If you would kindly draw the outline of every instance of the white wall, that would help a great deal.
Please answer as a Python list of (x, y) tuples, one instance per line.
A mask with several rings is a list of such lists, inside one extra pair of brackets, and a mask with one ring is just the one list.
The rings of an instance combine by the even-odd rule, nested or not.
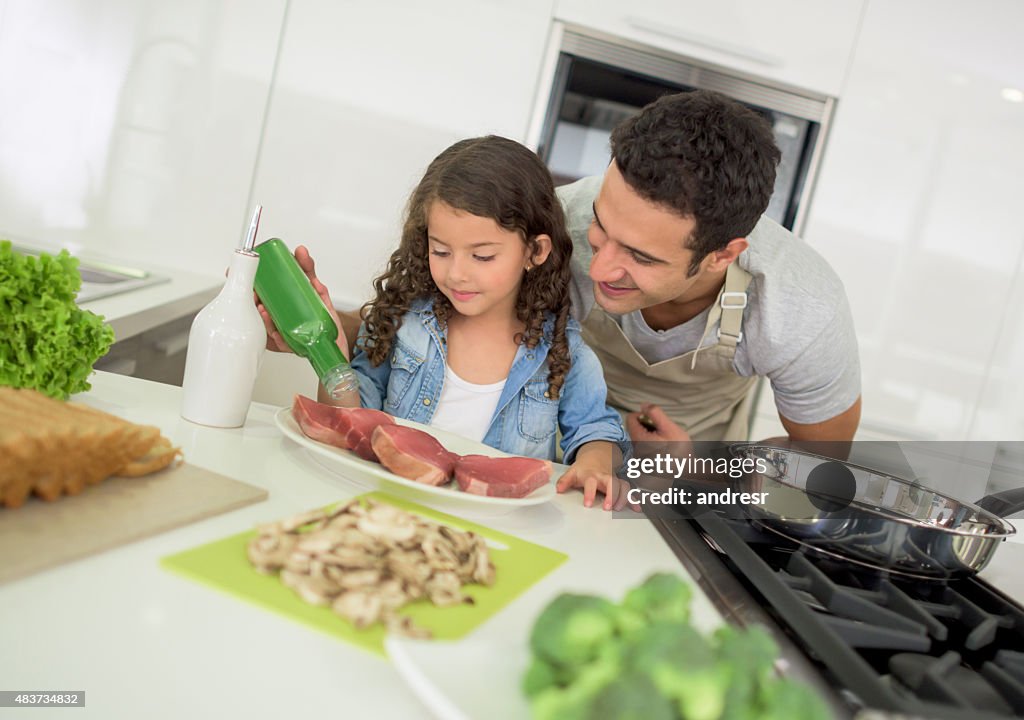
[(963, 3), (952, 0), (903, 0), (870, 3), (840, 102), (805, 235), (833, 264), (846, 283), (860, 339), (864, 382), (864, 430), (941, 439), (1007, 439), (1024, 437), (1021, 384), (1013, 379), (1011, 369), (1024, 366), (1020, 308), (1024, 227), (1019, 218), (1024, 189), (1024, 103), (1007, 101), (1005, 88), (1024, 89), (1024, 57), (1018, 35), (1024, 24), (1024, 4), (1003, 0)]
[(0, 236), (68, 247), (89, 254), (220, 273), (240, 235), (248, 199), (285, 0), (182, 0), (172, 3), (144, 0), (5, 0), (0, 17), (0, 223)]

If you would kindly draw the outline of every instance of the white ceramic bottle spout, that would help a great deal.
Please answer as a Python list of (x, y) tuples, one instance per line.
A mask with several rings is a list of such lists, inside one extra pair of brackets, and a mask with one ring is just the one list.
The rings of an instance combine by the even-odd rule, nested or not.
[(225, 284), (218, 296), (197, 315), (190, 330), (183, 384), (182, 417), (194, 423), (217, 427), (240, 427), (245, 422), (266, 342), (265, 327), (254, 302), (253, 287), (259, 256), (251, 250), (260, 211), (258, 207), (243, 248), (235, 251)]

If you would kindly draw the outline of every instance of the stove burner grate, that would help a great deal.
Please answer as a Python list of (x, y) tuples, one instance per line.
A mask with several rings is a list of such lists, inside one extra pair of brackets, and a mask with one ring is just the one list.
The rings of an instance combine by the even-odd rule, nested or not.
[(935, 718), (993, 718), (1024, 717), (1024, 611), (985, 583), (973, 577), (924, 581), (819, 555), (795, 544), (749, 542), (748, 530), (716, 517), (704, 516), (694, 521), (725, 563), (762, 602), (777, 621), (840, 687), (844, 687), (867, 707)]

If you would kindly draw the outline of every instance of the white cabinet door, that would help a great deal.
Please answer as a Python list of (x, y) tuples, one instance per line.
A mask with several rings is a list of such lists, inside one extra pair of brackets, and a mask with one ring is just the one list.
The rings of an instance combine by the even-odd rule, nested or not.
[(402, 212), (409, 193), (432, 158), (457, 139), (491, 133), (522, 140), (526, 133), (550, 24), (552, 0), (451, 0), (441, 3), (394, 0), (374, 3), (332, 0), (292, 0), (252, 198), (265, 206), (259, 237), (280, 236), (290, 247), (306, 243), (338, 304), (357, 305), (371, 293), (371, 280), (398, 244)]
[(218, 275), (226, 265), (248, 216), (248, 196), (286, 1), (190, 0), (169, 3), (156, 0), (9, 0), (0, 6), (0, 208), (0, 234), (32, 242), (66, 246), (92, 256), (186, 269), (195, 267)]
[(558, 0), (555, 13), (558, 19), (658, 47), (734, 71), (833, 96), (839, 96), (857, 33), (864, 0), (731, 0), (711, 2), (704, 0), (636, 0), (626, 3), (615, 0)]

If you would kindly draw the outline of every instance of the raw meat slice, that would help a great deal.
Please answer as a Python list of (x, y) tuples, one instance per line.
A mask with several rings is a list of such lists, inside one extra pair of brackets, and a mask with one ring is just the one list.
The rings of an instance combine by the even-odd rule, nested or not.
[(292, 414), (304, 434), (312, 439), (337, 447), (350, 450), (365, 460), (380, 462), (372, 449), (371, 436), (377, 426), (394, 424), (394, 419), (386, 413), (377, 410), (362, 408), (342, 408), (320, 403), (301, 395), (296, 395), (293, 403)]
[(524, 497), (534, 490), (547, 484), (551, 475), (551, 462), (534, 458), (518, 457), (492, 457), (480, 455), (467, 455), (459, 457), (455, 467), (455, 477), (460, 488), (467, 493), (496, 497), (519, 498)]
[(372, 435), (372, 447), (379, 458), (379, 462), (396, 475), (421, 483), (435, 486), (444, 484), (450, 481), (455, 462), (459, 456), (446, 450), (432, 435), (414, 428), (394, 424), (377, 426)]

